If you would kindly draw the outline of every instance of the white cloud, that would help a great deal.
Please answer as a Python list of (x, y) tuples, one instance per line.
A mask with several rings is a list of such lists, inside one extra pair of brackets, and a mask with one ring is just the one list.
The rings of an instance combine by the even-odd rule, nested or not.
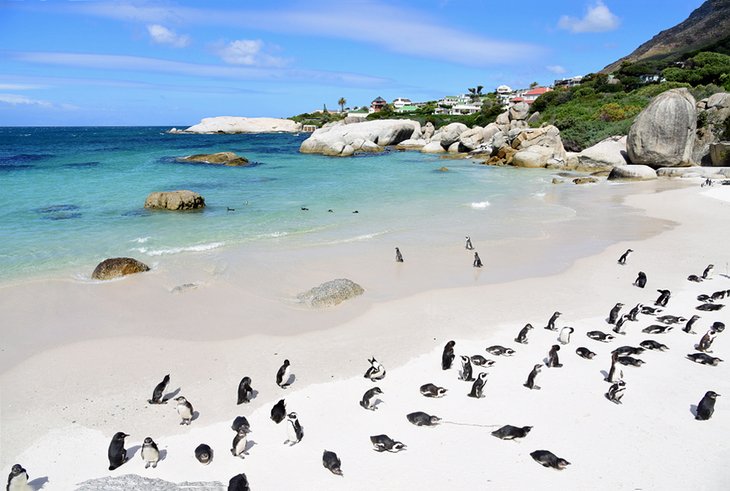
[(216, 49), (217, 54), (227, 63), (235, 65), (257, 66), (280, 67), (286, 65), (286, 60), (271, 55), (263, 51), (264, 47), (264, 42), (258, 39), (254, 40), (235, 40), (226, 45)]
[(23, 95), (12, 94), (6, 93), (0, 93), (0, 103), (4, 103), (12, 105), (32, 105), (46, 107), (51, 107), (54, 105), (47, 101), (29, 98)]
[(154, 42), (158, 44), (165, 44), (180, 48), (188, 46), (190, 42), (189, 36), (183, 35), (179, 35), (167, 28), (159, 24), (151, 24), (147, 26), (148, 32)]
[(584, 17), (580, 19), (565, 15), (560, 18), (557, 26), (575, 33), (598, 32), (604, 32), (617, 29), (620, 23), (619, 18), (609, 10), (609, 9), (601, 0), (597, 0), (595, 4), (590, 5)]
[(549, 65), (545, 67), (547, 68), (546, 69), (553, 73), (558, 74), (563, 74), (567, 71), (563, 66), (559, 65)]
[(7, 83), (0, 83), (0, 90), (30, 90), (44, 88), (46, 87), (39, 85), (26, 84)]

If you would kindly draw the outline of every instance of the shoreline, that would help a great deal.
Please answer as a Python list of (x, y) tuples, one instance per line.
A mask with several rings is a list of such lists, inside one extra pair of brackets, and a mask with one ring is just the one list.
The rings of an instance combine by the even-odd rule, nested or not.
[[(276, 397), (271, 374), (283, 356), (290, 356), (298, 378), (292, 390), (302, 393), (328, 380), (355, 381), (366, 366), (366, 358), (375, 354), (392, 374), (427, 353), (439, 350), (447, 336), (466, 342), (484, 337), (495, 339), (529, 318), (535, 327), (555, 309), (556, 297), (571, 306), (565, 323), (595, 318), (599, 313), (604, 316), (614, 299), (583, 298), (576, 304), (580, 283), (601, 284), (604, 278), (617, 275), (615, 259), (627, 244), (618, 241), (595, 254), (575, 260), (572, 265), (556, 274), (460, 288), (436, 289), (386, 301), (375, 301), (360, 313), (334, 320), (336, 327), (281, 337), (257, 334), (235, 339), (201, 342), (137, 336), (85, 341), (44, 352), (1, 374), (3, 393), (12, 392), (11, 402), (3, 397), (3, 468), (11, 466), (18, 446), (28, 447), (51, 427), (67, 427), (66, 414), (84, 415), (84, 428), (102, 430), (105, 439), (122, 424), (127, 433), (141, 434), (173, 435), (177, 417), (172, 407), (166, 405), (162, 423), (168, 432), (160, 431), (161, 421), (146, 421), (140, 414), (148, 411), (144, 399), (163, 373), (173, 372), (172, 388), (181, 386), (186, 394), (200, 392), (196, 399), (213, 401), (201, 405), (201, 426), (216, 420), (225, 426), (237, 413), (250, 414), (250, 410), (266, 413), (268, 402)], [(704, 216), (705, 210), (689, 209), (675, 227), (633, 244), (658, 246), (667, 235), (675, 239), (672, 264), (681, 255), (689, 252), (694, 269), (723, 250), (716, 244), (697, 258), (699, 238), (686, 235), (702, 232), (702, 223), (686, 219), (686, 214)], [(665, 220), (679, 218), (673, 214), (686, 202), (697, 200), (698, 189), (673, 190), (665, 210), (653, 195), (635, 195), (626, 199), (628, 206), (638, 206), (646, 215)], [(262, 392), (250, 407), (235, 407), (232, 399), (242, 372), (250, 375)], [(683, 285), (685, 276), (656, 267), (650, 276), (651, 284)], [(15, 405), (34, 398), (50, 399), (48, 407), (34, 409), (32, 414), (19, 414)], [(52, 367), (64, 361), (83, 359), (84, 363), (69, 363), (63, 374), (50, 371), (33, 381), (34, 366)], [(124, 378), (108, 367), (120, 346), (125, 346), (117, 361), (125, 368)], [(82, 400), (56, 400), (64, 394), (82, 394), (91, 388), (95, 397)], [(723, 210), (728, 204), (702, 196), (706, 209)], [(39, 476), (41, 462), (24, 463), (33, 476)], [(140, 473), (138, 457), (122, 471)], [(89, 367), (101, 367), (92, 381), (86, 378)], [(125, 281), (113, 286), (129, 291), (134, 282)], [(39, 426), (19, 428), (30, 420), (44, 422)], [(647, 260), (639, 248), (631, 261)], [(618, 270), (625, 281), (635, 270)], [(153, 369), (133, 367), (146, 359)], [(303, 317), (322, 317), (313, 312), (298, 311)], [(338, 311), (355, 310), (356, 300)], [(59, 388), (42, 387), (58, 378)], [(265, 449), (254, 448), (251, 461)], [(255, 363), (249, 346), (257, 346)], [(727, 274), (718, 263), (716, 275)], [(529, 305), (524, 305), (523, 294), (528, 292)], [(550, 291), (550, 299), (536, 293)], [(103, 461), (105, 447), (97, 456)], [(36, 394), (39, 388), (47, 390), (41, 395)], [(267, 351), (266, 360), (258, 359)], [(109, 421), (122, 415), (119, 422)], [(723, 222), (722, 214), (714, 217)], [(273, 324), (281, 319), (271, 318)]]

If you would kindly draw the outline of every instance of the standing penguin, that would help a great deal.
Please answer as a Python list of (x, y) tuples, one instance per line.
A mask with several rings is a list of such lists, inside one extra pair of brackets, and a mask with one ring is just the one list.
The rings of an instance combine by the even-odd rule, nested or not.
[(612, 329), (615, 333), (624, 335), (627, 333), (622, 329), (624, 324), (628, 319), (628, 315), (624, 315), (619, 318), (616, 323), (615, 327)]
[(713, 391), (708, 391), (706, 393), (698, 404), (695, 419), (698, 420), (706, 420), (710, 419), (714, 412), (714, 407), (716, 399), (719, 395)]
[(570, 335), (574, 332), (574, 328), (570, 327), (563, 327), (561, 331), (558, 339), (560, 343), (564, 345), (569, 343), (570, 339)]
[(630, 253), (634, 252), (633, 251), (632, 249), (627, 249), (620, 257), (618, 260), (618, 262), (619, 264), (624, 265), (626, 264), (626, 261)]
[(465, 249), (468, 250), (473, 250), (473, 247), (472, 242), (470, 236), (466, 236)]
[(633, 321), (637, 321), (637, 317), (640, 312), (641, 312), (642, 304), (638, 303), (635, 307), (631, 309), (627, 315), (628, 320)]
[(559, 362), (558, 353), (560, 349), (560, 345), (553, 345), (548, 354), (548, 360), (546, 366), (550, 368), (558, 368), (564, 366)]
[(455, 341), (451, 340), (446, 343), (443, 351), (442, 358), (442, 369), (447, 370), (451, 368), (453, 361), (455, 357), (454, 351)]
[(301, 441), (303, 437), (303, 429), (301, 425), (295, 412), (292, 412), (287, 415), (287, 422), (289, 423), (287, 427), (287, 439), (284, 443), (292, 446)]
[(693, 315), (687, 322), (685, 326), (682, 329), (683, 332), (691, 334), (695, 334), (696, 333), (692, 331), (692, 328), (696, 321), (700, 319), (700, 316), (696, 315)]
[(24, 491), (32, 489), (28, 485), (28, 475), (26, 470), (19, 464), (14, 464), (11, 469), (11, 471), (8, 476), (7, 487), (6, 486), (7, 491), (23, 490)]
[(241, 379), (239, 384), (237, 394), (238, 396), (237, 401), (238, 406), (243, 403), (249, 403), (253, 396), (253, 390), (251, 387), (251, 377), (246, 376)]
[(486, 383), (487, 377), (487, 372), (481, 372), (476, 379), (473, 384), (470, 392), (467, 396), (474, 398), (483, 398), (483, 389)]
[(694, 347), (699, 351), (707, 353), (711, 353), (710, 348), (717, 334), (717, 332), (711, 329), (701, 338), (701, 339), (698, 345)]
[(184, 397), (180, 396), (175, 399), (178, 403), (176, 409), (182, 420), (180, 425), (190, 425), (193, 418), (194, 412), (192, 404)]
[(168, 373), (158, 385), (154, 388), (152, 398), (147, 401), (151, 404), (164, 404), (168, 401), (163, 400), (164, 393), (168, 384), (170, 380), (170, 376)]
[(373, 387), (365, 392), (359, 404), (365, 409), (375, 411), (377, 407), (374, 400), (375, 396), (383, 394), (382, 390), (378, 387)]
[(461, 369), (460, 379), (466, 381), (474, 381), (473, 375), (473, 371), (471, 361), (468, 356), (463, 355), (461, 356), (462, 366), (462, 371)]
[(157, 464), (160, 459), (160, 453), (157, 444), (153, 441), (151, 437), (146, 437), (144, 440), (141, 451), (141, 457), (145, 463), (145, 469), (150, 467), (156, 468)]
[(611, 366), (609, 372), (604, 380), (611, 383), (614, 383), (621, 379), (623, 375), (621, 370), (618, 369), (618, 362), (619, 352), (613, 351), (611, 358)]
[(202, 442), (198, 447), (195, 448), (194, 453), (196, 458), (200, 463), (204, 465), (208, 465), (212, 461), (213, 457), (213, 452), (210, 446)]
[(248, 443), (247, 436), (248, 433), (247, 428), (242, 426), (238, 430), (232, 441), (231, 453), (235, 457), (245, 458), (246, 452), (246, 448)]
[(540, 390), (540, 387), (535, 384), (535, 380), (537, 375), (541, 370), (542, 364), (536, 364), (528, 376), (526, 383), (522, 385), (530, 389)]
[(709, 264), (704, 270), (701, 276), (703, 280), (704, 279), (708, 279), (714, 266), (713, 264)]
[(608, 391), (605, 395), (608, 400), (617, 404), (622, 404), (621, 400), (625, 392), (626, 384), (624, 380), (619, 380), (612, 384)]
[(646, 274), (642, 271), (641, 270), (638, 274), (637, 278), (633, 284), (635, 286), (636, 286), (640, 288), (644, 288), (646, 284), (647, 280), (647, 278)]
[(125, 443), (125, 438), (130, 435), (118, 431), (112, 438), (108, 450), (109, 470), (114, 470), (124, 464), (127, 460), (127, 452), (124, 447)]
[(278, 386), (284, 389), (290, 385), (289, 381), (291, 377), (290, 372), (290, 363), (288, 359), (285, 359), (282, 365), (277, 372), (276, 378), (276, 382)]
[(557, 331), (557, 328), (555, 327), (555, 323), (559, 316), (563, 314), (557, 311), (553, 313), (548, 322), (548, 324), (545, 328), (545, 329), (555, 331)]
[(655, 305), (661, 307), (666, 307), (667, 304), (671, 296), (671, 292), (669, 290), (661, 289), (656, 290), (661, 294), (655, 302)]
[(607, 322), (610, 324), (615, 324), (618, 317), (618, 315), (621, 309), (624, 305), (623, 303), (616, 303), (614, 307), (611, 310), (608, 317)]
[(228, 487), (228, 491), (250, 491), (250, 489), (246, 474), (241, 472), (240, 474), (233, 476), (229, 481)]
[(521, 344), (528, 344), (528, 341), (527, 336), (529, 332), (529, 331), (533, 329), (533, 326), (529, 323), (527, 323), (519, 332), (516, 338), (515, 337), (515, 341)]
[(384, 367), (373, 357), (367, 361), (369, 361), (371, 365), (366, 371), (364, 375), (365, 378), (368, 378), (372, 381), (376, 381), (381, 380), (386, 376), (386, 371)]
[(395, 247), (395, 261), (400, 263), (404, 262), (403, 257), (398, 247)]
[(284, 419), (286, 415), (286, 411), (285, 400), (281, 398), (272, 408), (270, 414), (271, 419), (277, 424), (281, 423)]
[(474, 252), (474, 254), (473, 267), (480, 268), (483, 266), (482, 262), (477, 252)]

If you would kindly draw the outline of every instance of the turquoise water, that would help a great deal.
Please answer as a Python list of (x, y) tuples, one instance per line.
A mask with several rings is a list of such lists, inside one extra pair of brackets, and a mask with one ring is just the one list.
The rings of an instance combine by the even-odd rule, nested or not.
[[(0, 276), (5, 279), (89, 273), (95, 264), (107, 257), (130, 255), (149, 262), (166, 256), (248, 245), (304, 247), (341, 241), (364, 240), (385, 234), (410, 234), (416, 238), (439, 242), (441, 231), (462, 221), (466, 230), (476, 224), (488, 230), (491, 239), (500, 240), (535, 235), (539, 224), (573, 217), (574, 211), (563, 204), (547, 204), (542, 198), (550, 185), (547, 172), (480, 166), (469, 160), (446, 160), (413, 152), (390, 152), (344, 159), (298, 154), (298, 147), (307, 135), (170, 135), (161, 127), (0, 128)], [(206, 197), (205, 211), (181, 213), (144, 210), (143, 204), (150, 191), (190, 189)], [(178, 163), (175, 157), (231, 150), (248, 158), (254, 164), (240, 168)], [(448, 173), (437, 170), (446, 165)]]

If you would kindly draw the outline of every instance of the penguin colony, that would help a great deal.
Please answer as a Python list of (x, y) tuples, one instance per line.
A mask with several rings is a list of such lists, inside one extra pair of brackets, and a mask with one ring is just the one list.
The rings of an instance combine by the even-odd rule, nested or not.
[[(694, 336), (697, 342), (688, 341), (686, 359), (697, 364), (716, 366), (724, 360), (713, 355), (713, 342), (725, 329), (724, 323), (716, 320), (698, 340), (693, 327), (703, 317), (690, 312), (688, 317), (664, 313), (671, 301), (671, 290), (657, 288), (659, 295), (652, 306), (638, 304), (622, 315), (624, 304), (617, 301), (605, 320), (617, 335), (626, 335), (626, 330), (661, 336)], [(611, 351), (610, 364), (603, 379), (609, 384), (604, 399), (621, 406), (624, 395), (630, 396), (630, 389), (624, 377), (623, 366), (635, 371), (646, 362), (639, 357), (652, 351), (658, 353), (668, 351), (668, 346), (653, 339), (646, 339), (637, 346), (619, 346)], [(474, 366), (491, 369), (497, 362), (480, 355), (457, 354), (455, 340), (449, 340), (444, 347), (440, 362), (441, 370), (458, 369), (458, 379), (467, 382), (471, 390), (451, 397), (465, 396), (481, 400), (488, 382), (486, 371), (475, 372)], [(531, 370), (524, 385), (529, 390), (541, 390), (536, 383), (538, 376), (547, 377), (553, 369), (563, 368), (557, 355), (561, 347), (571, 343), (571, 337), (578, 329), (566, 326), (559, 330), (555, 323), (563, 313), (556, 311), (548, 318), (546, 330), (559, 332), (558, 337), (546, 345), (547, 356)], [(296, 445), (304, 438), (304, 429), (296, 413), (287, 409), (285, 399), (281, 399), (271, 408), (271, 419), (276, 425), (286, 421), (287, 445)], [(252, 429), (245, 416), (238, 416), (231, 426), (234, 433), (230, 451), (233, 457), (245, 458), (250, 448), (247, 438)], [(125, 439), (131, 435), (119, 431), (112, 436), (108, 449), (109, 471), (116, 470), (128, 461)], [(698, 395), (698, 403), (690, 411), (698, 422), (712, 419), (718, 394), (709, 389)], [(730, 290), (719, 290), (696, 297), (700, 304), (695, 308), (702, 312), (716, 312), (724, 307), (723, 300), (730, 297)], [(572, 464), (548, 450), (535, 450), (529, 453), (534, 461), (545, 467), (561, 470)], [(373, 451), (395, 453), (408, 449), (407, 445), (384, 434), (370, 436)], [(140, 454), (146, 468), (155, 468), (162, 459), (156, 442), (149, 436), (143, 439)], [(533, 426), (515, 426), (507, 424), (491, 432), (492, 436), (504, 440), (526, 439)], [(184, 395), (174, 398), (181, 425), (190, 425), (198, 416)], [(446, 422), (443, 418), (420, 411), (415, 411), (404, 416), (414, 426), (437, 426)], [(14, 464), (8, 477), (7, 489), (27, 489), (28, 474), (21, 464)], [(365, 410), (376, 411), (384, 393), (380, 388), (371, 386), (365, 392), (358, 404)], [(323, 449), (322, 466), (336, 476), (343, 476), (342, 461), (335, 451)], [(237, 389), (237, 404), (248, 403), (257, 395), (250, 377), (244, 375)], [(214, 458), (214, 450), (206, 443), (191, 442), (191, 453), (203, 465), (209, 464)], [(375, 383), (387, 377), (385, 367), (372, 356), (363, 378)], [(274, 377), (275, 383), (283, 390), (294, 382), (289, 360), (285, 360)], [(169, 373), (154, 388), (149, 404), (166, 404), (170, 398), (165, 393), (170, 381)], [(447, 397), (448, 390), (429, 382), (419, 386), (420, 395), (429, 398)], [(486, 347), (485, 352), (495, 357), (510, 357), (519, 354), (515, 349), (499, 345)], [(585, 332), (586, 337), (597, 343), (615, 342), (617, 336), (594, 330)], [(230, 478), (228, 490), (249, 490), (249, 484), (245, 473)], [(528, 323), (518, 333), (514, 342), (528, 345), (528, 335), (534, 327)], [(687, 281), (700, 282), (709, 280), (713, 265), (708, 265), (700, 275), (690, 275)], [(577, 356), (586, 360), (594, 360), (597, 354), (582, 345), (575, 350)], [(634, 251), (629, 249), (619, 259), (618, 263), (626, 267), (628, 255)], [(628, 323), (651, 323), (642, 329), (632, 328)], [(472, 250), (471, 239), (467, 237), (466, 249)], [(640, 277), (645, 285), (646, 275), (641, 271)], [(403, 260), (396, 247), (398, 263)], [(586, 376), (596, 376), (593, 369)], [(556, 339), (560, 344), (552, 344)]]

